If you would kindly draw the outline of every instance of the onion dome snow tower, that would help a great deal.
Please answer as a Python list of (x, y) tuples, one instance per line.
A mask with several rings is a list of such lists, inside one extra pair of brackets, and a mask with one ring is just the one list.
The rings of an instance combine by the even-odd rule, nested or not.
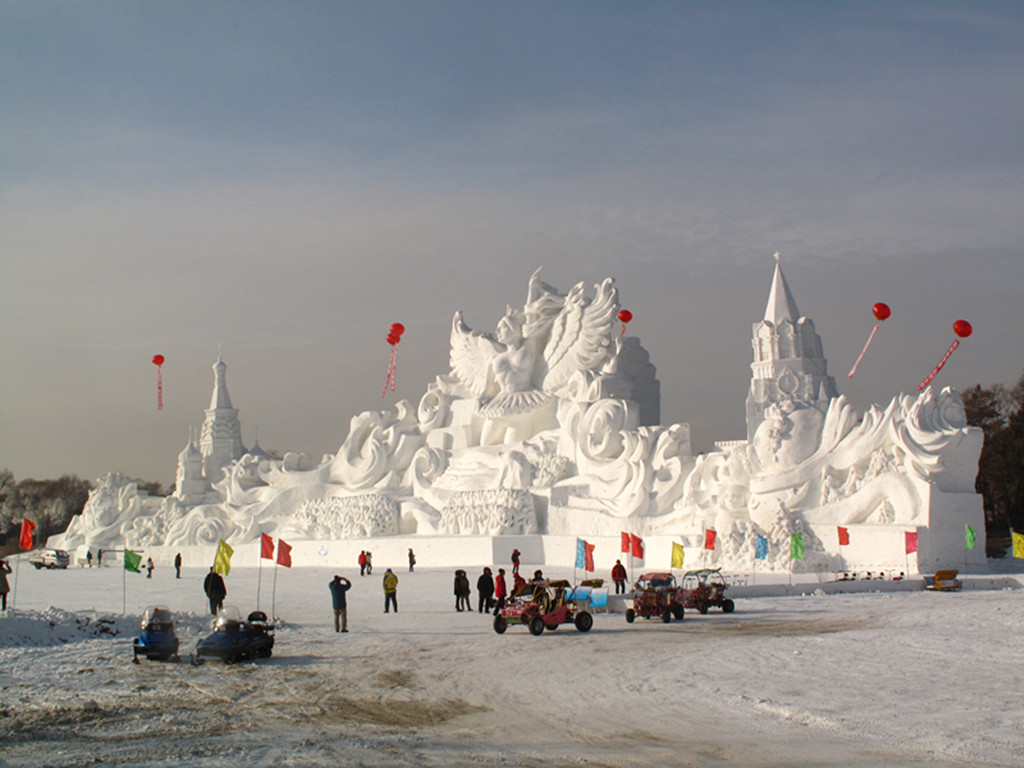
[(839, 396), (834, 378), (828, 374), (821, 341), (810, 318), (801, 316), (781, 268), (780, 255), (776, 252), (774, 273), (764, 318), (753, 326), (752, 343), (753, 347), (752, 378), (746, 402), (747, 438), (752, 440), (770, 405), (784, 401), (797, 401), (813, 405), (823, 412), (827, 411), (830, 399)]

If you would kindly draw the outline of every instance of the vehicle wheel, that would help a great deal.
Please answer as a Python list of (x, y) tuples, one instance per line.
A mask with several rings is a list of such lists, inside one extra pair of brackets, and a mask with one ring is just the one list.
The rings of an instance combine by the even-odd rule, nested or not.
[(734, 611), (735, 606), (734, 602), (730, 599), (724, 599), (722, 603), (722, 609), (724, 613), (730, 613)]
[(529, 630), (533, 635), (538, 636), (542, 634), (545, 628), (545, 625), (541, 616), (539, 615), (535, 615), (530, 619), (529, 626)]
[(672, 612), (670, 608), (665, 608), (661, 616), (663, 623), (670, 623), (672, 616)]
[(633, 623), (635, 619), (635, 610), (631, 608), (626, 610), (625, 617), (627, 623)]
[(671, 610), (672, 608), (673, 617), (677, 620), (684, 620), (684, 607), (680, 604), (677, 603), (672, 605)]
[(495, 632), (499, 634), (504, 634), (507, 628), (508, 624), (505, 618), (501, 616), (496, 616), (493, 621), (493, 627)]
[(587, 632), (593, 627), (593, 617), (589, 612), (581, 611), (574, 617), (574, 623), (578, 631), (583, 632)]
[(557, 630), (559, 625), (557, 624), (545, 624), (545, 627), (547, 630), (552, 632)]
[(272, 649), (269, 647), (265, 647), (260, 650), (258, 655), (263, 658), (270, 658), (272, 655)]
[(701, 601), (698, 605), (698, 611), (702, 614), (707, 614), (709, 607), (707, 601)]
[(34, 567), (38, 570), (39, 570), (43, 567), (41, 563), (33, 563)]

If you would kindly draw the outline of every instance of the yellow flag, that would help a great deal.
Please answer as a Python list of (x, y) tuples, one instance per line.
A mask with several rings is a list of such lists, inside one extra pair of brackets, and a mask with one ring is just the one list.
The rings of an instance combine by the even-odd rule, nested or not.
[(682, 569), (684, 561), (684, 548), (682, 544), (673, 541), (672, 549), (671, 568), (676, 569), (674, 568)]
[(1012, 539), (1013, 545), (1012, 550), (1014, 558), (1024, 558), (1024, 534), (1013, 532), (1012, 535)]
[(221, 539), (219, 542), (214, 564), (214, 572), (223, 575), (228, 575), (230, 571), (230, 559), (233, 554), (233, 548)]

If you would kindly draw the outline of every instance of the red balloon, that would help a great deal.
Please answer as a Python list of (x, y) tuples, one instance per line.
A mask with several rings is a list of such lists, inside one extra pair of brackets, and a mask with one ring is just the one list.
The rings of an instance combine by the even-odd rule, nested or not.
[(877, 320), (881, 322), (887, 319), (891, 314), (891, 310), (887, 304), (880, 302), (873, 305), (872, 311)]
[(158, 366), (160, 366), (166, 361), (163, 355), (158, 354), (153, 356), (152, 363)]
[(400, 323), (395, 323), (390, 326), (390, 333), (395, 335), (400, 336), (404, 333), (405, 329), (404, 325)]
[(953, 325), (954, 333), (959, 337), (964, 338), (969, 337), (973, 331), (971, 324), (967, 320), (959, 319)]
[(387, 343), (393, 346), (396, 345), (400, 342), (400, 336), (396, 333), (389, 333), (386, 338)]
[(618, 319), (623, 323), (627, 323), (631, 321), (633, 317), (632, 313), (629, 310), (623, 309), (618, 313)]

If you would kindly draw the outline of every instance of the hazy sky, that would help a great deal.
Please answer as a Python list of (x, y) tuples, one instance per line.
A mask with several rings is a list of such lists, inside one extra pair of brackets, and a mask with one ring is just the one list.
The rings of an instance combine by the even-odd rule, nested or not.
[[(418, 399), (435, 375), (448, 372), (448, 329), (455, 309), (476, 329), (493, 330), (507, 303), (522, 307), (533, 269), (561, 290), (613, 276), (661, 379), (663, 422), (689, 421), (697, 450), (743, 435), (752, 325), (762, 317), (777, 249), (800, 311), (814, 319), (840, 390), (859, 410), (915, 388), (953, 341), (952, 323), (965, 317), (975, 328), (938, 377), (937, 385), (1013, 384), (1024, 370), (1024, 9), (1020, 2), (254, 2), (61, 2), (0, 0), (0, 463), (20, 479), (74, 473), (93, 480), (111, 470), (171, 485), (177, 456), (210, 400), (213, 364), (221, 348), (246, 443), (319, 455), (338, 450), (354, 413)], [(392, 322), (404, 323), (396, 392), (381, 399), (389, 349), (384, 339)], [(854, 379), (845, 376), (874, 325), (870, 307), (880, 300), (893, 308)], [(156, 410), (156, 353), (163, 354), (164, 410)]]

